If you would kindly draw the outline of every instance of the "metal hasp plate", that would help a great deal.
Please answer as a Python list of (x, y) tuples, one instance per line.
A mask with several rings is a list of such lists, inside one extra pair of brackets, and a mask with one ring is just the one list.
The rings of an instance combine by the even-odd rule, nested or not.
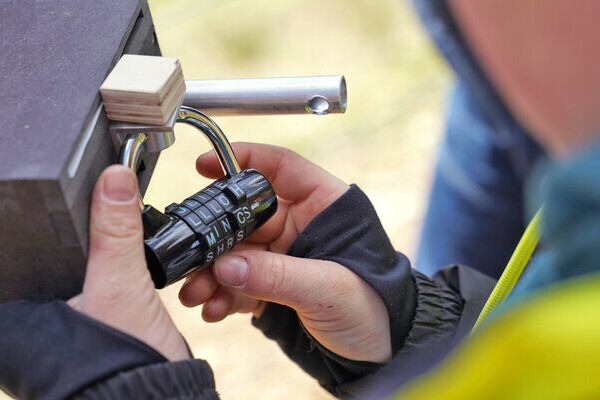
[[(71, 297), (81, 290), (87, 253), (89, 206), (92, 190), (98, 176), (105, 167), (117, 161), (117, 155), (108, 131), (108, 122), (101, 106), (98, 88), (123, 53), (156, 55), (160, 53), (146, 0), (43, 1), (33, 0), (0, 1), (0, 55), (0, 285), (0, 302), (21, 298), (41, 300)], [(145, 191), (158, 157), (156, 153), (145, 155), (139, 173), (141, 193)]]

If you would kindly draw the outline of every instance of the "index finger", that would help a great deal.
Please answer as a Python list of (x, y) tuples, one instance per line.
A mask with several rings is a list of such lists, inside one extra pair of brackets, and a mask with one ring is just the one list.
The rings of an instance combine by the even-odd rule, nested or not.
[[(253, 168), (262, 173), (273, 186), (279, 197), (292, 201), (297, 201), (308, 197), (318, 191), (325, 191), (329, 196), (335, 193), (341, 195), (348, 189), (348, 185), (333, 175), (289, 149), (272, 145), (241, 142), (231, 144), (241, 169)], [(197, 170), (204, 176), (211, 178), (217, 178), (223, 176), (223, 172), (214, 152), (202, 154), (196, 161)]]

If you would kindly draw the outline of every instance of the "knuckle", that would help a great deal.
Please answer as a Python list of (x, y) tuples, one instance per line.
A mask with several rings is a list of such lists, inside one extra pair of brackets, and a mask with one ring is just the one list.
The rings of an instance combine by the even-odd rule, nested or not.
[(126, 260), (133, 260), (140, 256), (143, 256), (142, 241), (143, 238), (141, 234), (139, 236), (126, 238), (126, 237), (121, 238), (119, 237), (100, 234), (90, 236), (89, 249), (90, 256), (92, 254), (117, 255)]
[(212, 297), (216, 290), (216, 284), (205, 277), (195, 277), (194, 280), (187, 283), (182, 288), (180, 292), (180, 299), (184, 301), (186, 305), (190, 304), (194, 306), (204, 303)]
[(297, 155), (295, 152), (286, 148), (280, 148), (281, 150), (275, 162), (271, 163), (271, 169), (267, 172), (267, 176), (269, 176), (272, 181), (276, 181), (278, 176), (281, 171), (285, 171), (286, 166), (289, 162), (290, 158)]
[(279, 171), (284, 170), (285, 168), (290, 162), (292, 160), (300, 157), (299, 154), (289, 149), (285, 148), (284, 148), (281, 154), (281, 156), (276, 165), (276, 170)]
[(121, 213), (101, 212), (92, 217), (90, 223), (90, 247), (109, 250), (115, 247), (123, 247), (123, 242), (130, 243), (134, 243), (141, 242), (143, 236), (143, 232), (141, 226), (141, 220), (132, 215)]
[(94, 231), (107, 236), (118, 238), (122, 238), (134, 236), (141, 231), (141, 218), (138, 214), (134, 216), (129, 213), (114, 211), (109, 211), (104, 208), (100, 212), (100, 217), (92, 218), (92, 228)]
[(287, 278), (287, 264), (284, 258), (280, 257), (271, 256), (271, 259), (266, 270), (266, 280), (268, 289), (273, 296), (278, 297), (284, 297), (288, 294), (289, 288), (286, 280)]

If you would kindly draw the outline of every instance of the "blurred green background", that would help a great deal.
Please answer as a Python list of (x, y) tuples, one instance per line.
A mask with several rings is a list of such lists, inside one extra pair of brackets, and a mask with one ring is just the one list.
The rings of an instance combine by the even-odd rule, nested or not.
[[(289, 147), (350, 183), (357, 183), (371, 198), (395, 247), (410, 256), (414, 254), (429, 187), (436, 147), (441, 133), (445, 94), (451, 79), (450, 72), (432, 47), (408, 3), (397, 0), (277, 0), (149, 0), (150, 6), (163, 55), (180, 58), (186, 79), (201, 79), (344, 74), (348, 85), (348, 110), (344, 115), (312, 116), (224, 117), (215, 119), (230, 140), (263, 142)], [(276, 345), (251, 326), (249, 315), (237, 315), (215, 325), (202, 322), (200, 309), (185, 309), (177, 300), (178, 284), (160, 292), (174, 320), (188, 341), (196, 357), (207, 359), (213, 368), (218, 389), (223, 399), (328, 399), (332, 397), (283, 355)], [(179, 126), (176, 131), (177, 143), (162, 154), (145, 200), (159, 209), (174, 201), (180, 201), (209, 183), (195, 172), (196, 156), (211, 149), (208, 141), (188, 126)]]

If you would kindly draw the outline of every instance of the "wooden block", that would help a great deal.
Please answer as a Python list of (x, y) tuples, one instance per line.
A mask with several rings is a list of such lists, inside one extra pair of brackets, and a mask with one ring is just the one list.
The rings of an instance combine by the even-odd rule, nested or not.
[(130, 102), (124, 103), (105, 103), (105, 109), (107, 116), (110, 120), (160, 125), (166, 122), (178, 106), (185, 93), (185, 85), (182, 81), (175, 90), (172, 90), (161, 105), (157, 105), (135, 104)]
[(100, 90), (108, 118), (112, 120), (152, 124), (165, 124), (185, 94), (185, 83), (180, 63), (177, 59), (151, 56), (129, 55), (124, 55), (120, 60), (101, 86)]

